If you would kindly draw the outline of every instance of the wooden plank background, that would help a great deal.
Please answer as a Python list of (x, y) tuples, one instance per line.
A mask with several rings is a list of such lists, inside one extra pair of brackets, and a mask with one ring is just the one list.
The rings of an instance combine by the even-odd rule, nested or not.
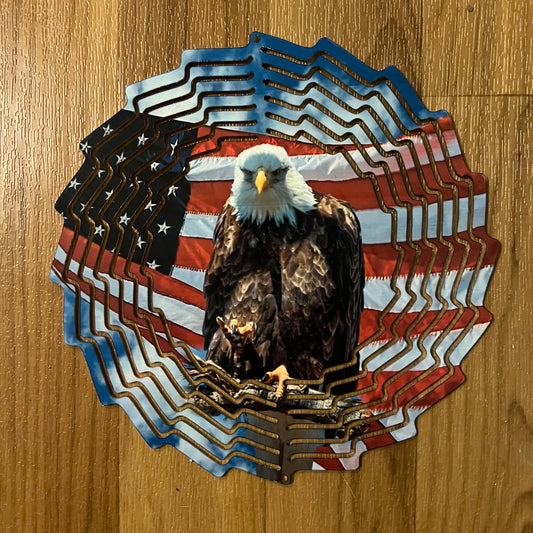
[[(533, 396), (529, 389), (533, 369), (532, 330), (532, 229), (533, 9), (531, 0), (194, 0), (3, 0), (0, 4), (0, 263), (1, 267), (0, 450), (0, 531), (33, 532), (303, 532), (533, 532)], [(254, 29), (309, 46), (326, 35), (378, 70), (394, 63), (404, 73), (430, 109), (446, 108), (454, 117), (469, 166), (489, 176), (489, 232), (504, 244), (485, 305), (496, 314), (494, 323), (464, 362), (467, 383), (420, 418), (418, 438), (366, 454), (358, 471), (342, 473), (299, 473), (288, 488), (237, 471), (217, 480), (171, 447), (150, 450), (120, 408), (100, 406), (81, 352), (62, 343), (62, 289), (46, 280), (63, 221), (52, 204), (83, 161), (77, 142), (123, 106), (125, 85), (177, 67), (186, 48), (243, 46)]]

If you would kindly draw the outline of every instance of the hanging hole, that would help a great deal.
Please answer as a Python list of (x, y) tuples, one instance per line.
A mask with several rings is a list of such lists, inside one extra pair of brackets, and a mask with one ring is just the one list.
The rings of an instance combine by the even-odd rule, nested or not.
[(260, 42), (261, 38), (259, 35), (255, 35), (253, 39), (254, 42), (256, 43)]

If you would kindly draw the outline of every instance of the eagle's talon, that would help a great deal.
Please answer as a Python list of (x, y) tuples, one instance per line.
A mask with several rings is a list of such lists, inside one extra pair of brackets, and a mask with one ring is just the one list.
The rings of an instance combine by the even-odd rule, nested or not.
[(216, 321), (223, 334), (230, 342), (233, 345), (239, 344), (244, 345), (254, 332), (256, 327), (254, 322), (249, 322), (239, 328), (237, 319), (230, 320), (229, 325), (225, 323), (221, 316), (217, 316)]
[(290, 378), (289, 374), (285, 365), (281, 365), (269, 373), (268, 371), (262, 379), (262, 382), (268, 385), (274, 382), (277, 382), (277, 385), (275, 393), (274, 400), (276, 403), (284, 396), (286, 387), (285, 386), (285, 382)]

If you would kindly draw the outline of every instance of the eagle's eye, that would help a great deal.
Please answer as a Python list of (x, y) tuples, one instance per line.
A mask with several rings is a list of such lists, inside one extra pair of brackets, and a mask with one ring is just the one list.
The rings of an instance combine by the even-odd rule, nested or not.
[(252, 180), (253, 176), (253, 172), (247, 169), (243, 168), (241, 168), (241, 172), (242, 171), (244, 176), (246, 180)]
[(282, 177), (283, 174), (287, 171), (287, 167), (281, 167), (271, 172), (271, 174), (273, 177), (278, 179)]

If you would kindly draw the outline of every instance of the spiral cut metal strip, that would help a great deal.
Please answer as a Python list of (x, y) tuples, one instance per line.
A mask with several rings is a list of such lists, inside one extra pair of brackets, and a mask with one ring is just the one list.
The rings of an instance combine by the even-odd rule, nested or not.
[[(364, 451), (414, 437), (416, 417), (463, 382), (460, 362), (492, 320), (482, 303), (500, 245), (485, 233), (486, 178), (467, 169), (449, 114), (428, 111), (396, 68), (375, 71), (326, 38), (307, 49), (264, 34), (254, 34), (244, 48), (184, 51), (180, 68), (127, 87), (128, 105), (81, 142), (84, 163), (56, 204), (66, 220), (50, 277), (64, 288), (65, 342), (82, 347), (101, 403), (121, 405), (151, 447), (171, 444), (218, 477), (233, 467), (288, 484), (297, 469), (356, 469)], [(361, 220), (366, 268), (365, 307), (362, 319), (357, 401), (342, 397), (330, 399), (326, 390), (309, 409), (310, 394), (296, 395), (300, 402), (281, 410), (268, 397), (251, 399), (243, 383), (232, 383), (242, 391), (236, 399), (221, 384), (225, 376), (206, 376), (201, 331), (204, 302), (202, 292), (203, 271), (209, 257), (213, 224), (229, 193), (235, 157), (242, 149), (265, 140), (287, 146), (311, 187), (352, 202)]]

